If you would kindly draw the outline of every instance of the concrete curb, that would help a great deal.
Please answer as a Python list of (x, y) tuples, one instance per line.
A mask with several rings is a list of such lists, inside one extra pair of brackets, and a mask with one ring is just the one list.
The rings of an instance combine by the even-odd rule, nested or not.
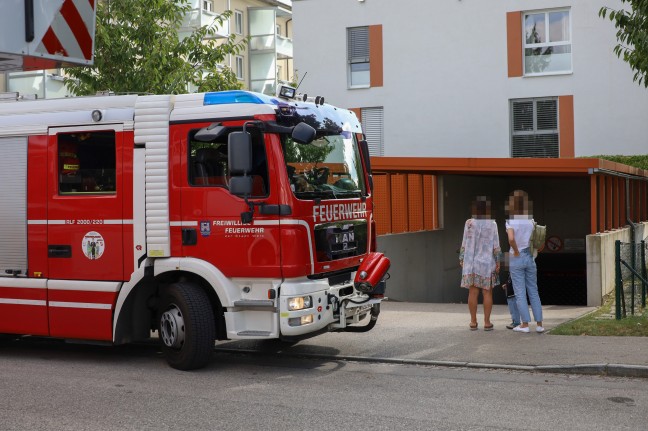
[(584, 364), (562, 365), (530, 365), (496, 364), (469, 362), (395, 358), (388, 358), (342, 355), (328, 355), (303, 352), (287, 352), (282, 350), (270, 351), (216, 347), (214, 351), (219, 353), (240, 354), (271, 355), (300, 358), (334, 360), (391, 364), (432, 366), (454, 368), (491, 369), (544, 373), (569, 374), (596, 375), (619, 377), (648, 378), (648, 366), (620, 364)]

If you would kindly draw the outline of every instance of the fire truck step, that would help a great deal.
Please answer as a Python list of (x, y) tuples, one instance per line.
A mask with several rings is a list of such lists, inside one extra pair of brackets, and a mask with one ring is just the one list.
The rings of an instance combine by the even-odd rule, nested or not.
[(274, 301), (270, 300), (236, 300), (238, 301), (234, 301), (234, 306), (237, 307), (274, 307)]
[(268, 331), (262, 331), (248, 330), (246, 331), (242, 331), (237, 333), (237, 335), (242, 336), (266, 336), (264, 337), (270, 336), (270, 332)]

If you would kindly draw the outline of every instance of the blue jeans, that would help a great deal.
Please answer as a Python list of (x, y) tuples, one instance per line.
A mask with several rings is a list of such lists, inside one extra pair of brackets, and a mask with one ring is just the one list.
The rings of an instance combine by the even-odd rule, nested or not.
[(520, 254), (516, 258), (511, 252), (510, 257), (509, 267), (517, 303), (517, 307), (520, 314), (521, 322), (528, 323), (530, 320), (529, 308), (527, 302), (527, 294), (529, 300), (535, 321), (539, 322), (543, 321), (542, 311), (540, 299), (538, 292), (537, 279), (537, 270), (535, 262), (528, 248), (520, 250)]
[(512, 323), (516, 326), (520, 324), (520, 314), (518, 310), (518, 307), (515, 295), (514, 297), (507, 297), (507, 302), (510, 314), (512, 319)]

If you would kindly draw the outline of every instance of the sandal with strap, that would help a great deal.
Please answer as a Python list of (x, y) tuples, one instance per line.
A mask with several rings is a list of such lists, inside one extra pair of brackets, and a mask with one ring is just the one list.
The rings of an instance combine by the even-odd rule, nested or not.
[(485, 325), (484, 327), (484, 331), (492, 331), (494, 329), (494, 325), (492, 324), (488, 325)]
[(470, 322), (469, 327), (471, 331), (476, 331), (478, 328), (478, 323), (471, 323)]

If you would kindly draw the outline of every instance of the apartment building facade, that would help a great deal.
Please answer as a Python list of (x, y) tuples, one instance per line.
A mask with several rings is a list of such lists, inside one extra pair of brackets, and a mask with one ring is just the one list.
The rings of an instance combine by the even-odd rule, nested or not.
[(249, 43), (243, 51), (236, 55), (230, 55), (224, 62), (236, 75), (245, 89), (274, 95), (277, 83), (291, 81), (294, 77), (293, 61), (292, 22), (292, 0), (191, 0), (192, 9), (183, 26), (182, 31), (186, 31), (193, 27), (210, 24), (217, 15), (228, 10), (232, 11), (232, 16), (216, 33), (216, 38), (225, 38), (233, 34), (238, 41), (249, 38)]
[[(320, 92), (332, 103), (357, 109), (363, 120), (373, 155), (443, 157), (555, 157), (564, 158), (605, 154), (646, 154), (648, 130), (648, 91), (634, 83), (630, 67), (612, 52), (616, 42), (614, 24), (597, 16), (601, 7), (621, 8), (620, 0), (574, 0), (482, 1), (456, 0), (441, 2), (410, 0), (397, 4), (387, 0), (294, 0), (296, 69), (307, 76), (299, 90), (308, 93)], [(316, 19), (320, 28), (326, 29), (326, 37), (311, 28)]]
[[(276, 84), (294, 79), (292, 35), (292, 0), (190, 0), (191, 10), (184, 21), (180, 32), (180, 36), (199, 26), (211, 24), (216, 16), (228, 10), (232, 10), (232, 17), (216, 30), (215, 38), (224, 40), (232, 34), (240, 41), (249, 37), (249, 43), (243, 51), (236, 55), (228, 55), (223, 64), (235, 72), (244, 89), (275, 95)], [(10, 72), (3, 74), (0, 80), (0, 92), (16, 92), (27, 95), (34, 95), (39, 98), (52, 98), (67, 97), (69, 93), (63, 83), (63, 71), (59, 69), (24, 72)]]
[[(461, 272), (458, 255), (465, 220), (470, 217), (470, 202), (480, 194), (493, 198), (493, 216), (499, 224), (501, 245), (508, 249), (503, 223), (506, 216), (503, 203), (511, 190), (524, 189), (533, 199), (535, 220), (548, 226), (549, 234), (561, 247), (547, 247), (537, 259), (540, 292), (544, 304), (600, 305), (604, 285), (591, 267), (597, 256), (588, 245), (593, 237), (610, 230), (624, 231), (627, 217), (635, 221), (646, 220), (646, 173), (602, 161), (576, 158), (604, 154), (646, 154), (648, 147), (648, 91), (633, 82), (633, 74), (628, 65), (614, 55), (615, 30), (611, 22), (598, 17), (600, 7), (621, 8), (621, 0), (510, 0), (488, 1), (464, 0), (395, 2), (386, 0), (293, 0), (296, 69), (305, 77), (299, 91), (324, 97), (333, 104), (354, 109), (362, 122), (373, 157), (372, 163), (379, 251), (384, 251), (393, 262), (389, 298), (406, 301), (465, 302), (465, 290), (458, 288)], [(495, 303), (506, 303), (505, 295), (496, 288)], [(313, 22), (326, 32), (312, 32)]]

